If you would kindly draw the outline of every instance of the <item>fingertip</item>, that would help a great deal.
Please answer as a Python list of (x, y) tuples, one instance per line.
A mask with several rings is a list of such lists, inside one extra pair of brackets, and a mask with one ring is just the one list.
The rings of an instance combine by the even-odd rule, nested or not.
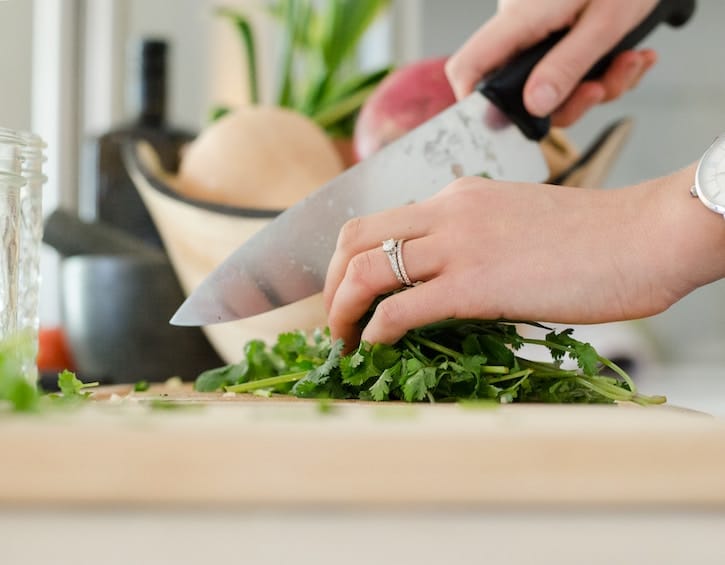
[(406, 333), (409, 328), (407, 326), (408, 321), (407, 317), (401, 308), (401, 297), (394, 293), (378, 303), (368, 323), (362, 331), (361, 340), (371, 343), (378, 343), (391, 344), (396, 342)]
[(472, 91), (474, 86), (470, 78), (467, 79), (461, 65), (459, 56), (456, 54), (449, 58), (446, 62), (444, 69), (445, 74), (457, 100), (462, 99)]
[(346, 335), (341, 335), (337, 337), (332, 335), (333, 340), (342, 339), (343, 345), (342, 354), (346, 355), (352, 352), (356, 348), (357, 348), (362, 338), (359, 331), (357, 332), (350, 332)]
[(658, 61), (659, 57), (657, 52), (653, 49), (641, 49), (640, 53), (644, 60), (645, 64), (650, 64), (650, 65), (654, 64)]
[(502, 65), (518, 52), (534, 44), (543, 37), (532, 36), (530, 32), (531, 27), (525, 18), (512, 17), (507, 13), (503, 13), (499, 10), (464, 43), (446, 62), (445, 71), (454, 93), (458, 99), (465, 97), (473, 91), (479, 81), (494, 70)]
[(647, 50), (647, 52), (643, 54), (643, 67), (645, 72), (650, 69), (658, 63), (659, 59), (657, 52), (651, 50)]
[(552, 83), (548, 81), (535, 81), (530, 88), (524, 90), (524, 103), (529, 112), (534, 115), (540, 117), (546, 116), (553, 112), (561, 102), (561, 96), (558, 88)]

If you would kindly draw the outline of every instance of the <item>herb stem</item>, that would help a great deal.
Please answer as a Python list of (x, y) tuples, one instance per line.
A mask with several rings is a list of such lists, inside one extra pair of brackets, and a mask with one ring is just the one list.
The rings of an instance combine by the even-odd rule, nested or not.
[(300, 381), (310, 371), (303, 371), (301, 372), (293, 373), (251, 381), (225, 387), (225, 391), (238, 393), (249, 392), (259, 389), (274, 387), (283, 384)]
[(603, 357), (599, 356), (598, 357), (599, 362), (613, 371), (618, 375), (625, 381), (632, 393), (636, 394), (637, 390), (636, 386), (628, 374), (622, 369), (617, 365), (611, 361)]
[[(457, 361), (460, 361), (463, 356), (461, 353), (426, 338), (417, 335), (413, 335), (408, 338), (404, 338), (415, 342), (437, 352), (452, 358)], [(509, 374), (509, 368), (505, 366), (493, 365), (481, 365), (481, 373), (492, 374)]]
[(568, 377), (573, 378), (579, 376), (579, 372), (575, 370), (568, 370), (562, 369), (550, 364), (542, 362), (537, 362), (519, 358), (517, 356), (517, 360), (520, 366), (534, 369), (536, 377), (549, 378), (566, 378)]
[(636, 403), (644, 406), (654, 404), (663, 404), (667, 402), (666, 396), (656, 395), (651, 396), (636, 394), (630, 399)]
[(456, 351), (426, 338), (417, 335), (413, 335), (409, 337), (411, 340), (427, 347), (433, 350), (453, 358), (456, 360), (460, 360), (462, 354)]
[(508, 379), (512, 377), (509, 373), (510, 369), (506, 366), (486, 365), (481, 365), (481, 372), (485, 374), (507, 375)]
[(404, 344), (408, 347), (409, 350), (417, 360), (426, 365), (429, 365), (430, 363), (429, 359), (424, 355), (410, 338), (406, 336), (403, 340)]
[(616, 392), (603, 389), (598, 383), (595, 383), (583, 377), (578, 377), (574, 380), (583, 386), (592, 390), (603, 397), (613, 401), (625, 400), (629, 400), (632, 398), (627, 395), (622, 395), (623, 389), (618, 389)]
[(533, 373), (533, 369), (526, 369), (516, 372), (507, 374), (503, 376), (486, 379), (486, 384), (491, 384), (508, 381), (516, 379), (520, 377), (527, 377)]

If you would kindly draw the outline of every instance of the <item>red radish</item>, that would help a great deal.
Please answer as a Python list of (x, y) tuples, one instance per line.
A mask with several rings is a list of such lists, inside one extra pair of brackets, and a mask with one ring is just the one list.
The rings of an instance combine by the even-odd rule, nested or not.
[(354, 148), (358, 159), (364, 159), (377, 151), (381, 148), (427, 120), (455, 102), (455, 97), (444, 71), (444, 67), (447, 57), (438, 57), (419, 61), (395, 70), (384, 79), (365, 103), (356, 122), (354, 134)]

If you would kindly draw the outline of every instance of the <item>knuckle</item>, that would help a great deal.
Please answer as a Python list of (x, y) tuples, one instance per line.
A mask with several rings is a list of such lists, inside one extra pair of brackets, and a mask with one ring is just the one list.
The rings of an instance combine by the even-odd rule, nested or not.
[(354, 284), (361, 286), (368, 287), (368, 282), (373, 271), (373, 264), (372, 259), (369, 253), (363, 253), (354, 256), (349, 262), (347, 272), (347, 278)]
[(383, 329), (385, 333), (392, 333), (404, 323), (405, 319), (405, 312), (400, 300), (396, 300), (394, 296), (381, 301), (375, 310), (374, 319), (376, 324)]
[(345, 251), (353, 248), (361, 232), (361, 227), (362, 219), (358, 217), (349, 220), (344, 223), (338, 235), (337, 248), (343, 251)]
[(461, 177), (448, 184), (448, 185), (441, 190), (440, 194), (445, 195), (450, 195), (457, 194), (471, 187), (477, 180), (482, 180), (478, 177)]
[(556, 85), (561, 96), (565, 96), (571, 93), (573, 89), (585, 72), (585, 64), (579, 61), (579, 59), (574, 57), (563, 60), (554, 62), (547, 68), (547, 73), (551, 82)]
[(338, 308), (335, 307), (334, 302), (333, 305), (327, 316), (327, 323), (333, 332), (338, 332), (340, 328), (344, 326), (345, 321)]

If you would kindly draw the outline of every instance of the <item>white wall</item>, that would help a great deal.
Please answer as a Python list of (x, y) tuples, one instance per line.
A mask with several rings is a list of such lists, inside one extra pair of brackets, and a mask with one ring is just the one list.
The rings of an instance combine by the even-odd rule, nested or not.
[[(245, 64), (237, 34), (229, 23), (214, 13), (217, 7), (226, 6), (241, 9), (252, 17), (259, 44), (264, 43), (269, 36), (270, 22), (259, 11), (260, 2), (253, 0), (126, 0), (128, 8), (127, 37), (131, 44), (143, 37), (164, 37), (170, 42), (169, 119), (173, 124), (197, 131), (207, 124), (211, 107), (216, 104), (238, 105), (247, 101)], [(268, 49), (259, 49), (260, 60), (259, 71), (263, 96), (275, 76), (274, 59)]]
[(158, 37), (167, 39), (170, 43), (170, 53), (168, 66), (170, 73), (168, 88), (169, 104), (169, 120), (178, 125), (197, 130), (203, 119), (202, 108), (206, 95), (209, 74), (206, 69), (207, 47), (210, 2), (203, 0), (174, 0), (173, 3), (166, 0), (127, 0), (129, 13), (128, 30), (128, 37), (130, 45), (144, 37)]
[(0, 3), (0, 127), (29, 130), (31, 125), (32, 29), (32, 2), (28, 0), (6, 0)]

